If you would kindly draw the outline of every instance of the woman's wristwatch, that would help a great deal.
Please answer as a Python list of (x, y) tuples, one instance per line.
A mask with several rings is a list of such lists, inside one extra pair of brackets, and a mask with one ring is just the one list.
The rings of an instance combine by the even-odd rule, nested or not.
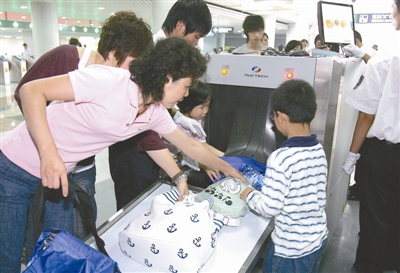
[(175, 184), (177, 185), (182, 179), (186, 179), (188, 178), (187, 174), (182, 171), (178, 172), (174, 177), (172, 177), (171, 181)]

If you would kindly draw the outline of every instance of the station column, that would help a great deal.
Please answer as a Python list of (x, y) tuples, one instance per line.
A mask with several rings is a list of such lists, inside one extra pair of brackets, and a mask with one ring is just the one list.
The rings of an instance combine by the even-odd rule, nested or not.
[(37, 59), (46, 52), (50, 50), (59, 45), (58, 15), (57, 14), (57, 2), (43, 2), (39, 0), (31, 0), (32, 29), (32, 37), (33, 43), (31, 47), (36, 60)]
[(170, 9), (176, 1), (167, 1), (153, 0), (152, 3), (152, 13), (153, 17), (152, 32), (154, 34), (160, 30), (165, 19)]
[(265, 28), (264, 30), (267, 34), (269, 38), (269, 47), (275, 48), (275, 44), (276, 22), (276, 16), (270, 15), (268, 16), (263, 16)]

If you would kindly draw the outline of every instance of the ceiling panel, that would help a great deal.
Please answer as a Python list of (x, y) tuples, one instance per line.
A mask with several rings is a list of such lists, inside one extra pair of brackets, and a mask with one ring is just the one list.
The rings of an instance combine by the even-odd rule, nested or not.
[[(86, 0), (46, 0), (46, 2), (57, 2), (57, 12), (60, 19), (60, 23), (88, 25), (91, 23), (96, 27), (101, 26), (104, 21), (114, 12), (122, 10), (129, 10), (133, 11), (146, 22), (152, 25), (152, 3), (156, 0)], [(234, 27), (236, 31), (241, 29), (244, 18), (250, 13), (265, 15), (273, 13), (282, 12), (290, 13), (290, 7), (292, 0), (273, 1), (269, 0), (251, 0), (229, 1), (208, 1), (214, 26), (229, 26)], [(30, 4), (35, 0), (1, 0), (0, 9), (1, 13), (0, 18), (4, 20), (30, 21), (30, 12), (31, 14)], [(278, 16), (276, 20), (286, 23), (291, 22), (286, 19)], [(21, 9), (21, 6), (26, 6), (26, 9)], [(21, 16), (27, 16), (23, 20)], [(99, 7), (103, 7), (100, 11)]]

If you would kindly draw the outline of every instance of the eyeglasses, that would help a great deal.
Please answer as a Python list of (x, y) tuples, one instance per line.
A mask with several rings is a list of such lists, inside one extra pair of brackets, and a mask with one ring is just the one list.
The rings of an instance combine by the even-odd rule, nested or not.
[(270, 118), (273, 122), (274, 120), (275, 114), (273, 112), (270, 116)]

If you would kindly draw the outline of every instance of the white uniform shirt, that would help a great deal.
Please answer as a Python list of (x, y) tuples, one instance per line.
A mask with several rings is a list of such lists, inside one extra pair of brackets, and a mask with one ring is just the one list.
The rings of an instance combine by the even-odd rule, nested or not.
[(160, 29), (157, 33), (153, 35), (153, 41), (155, 45), (159, 40), (165, 39), (168, 37), (165, 34), (163, 29)]
[(368, 139), (375, 137), (381, 140), (385, 140), (393, 143), (400, 143), (400, 86), (399, 82), (400, 66), (399, 56), (391, 57), (379, 54), (369, 60), (366, 68), (365, 77), (362, 83), (350, 93), (346, 100), (347, 103), (356, 109), (367, 114), (375, 115), (375, 119), (367, 135)]
[(374, 49), (370, 47), (367, 47), (363, 45), (361, 48), (363, 51), (371, 57), (375, 56), (377, 53), (378, 52)]

